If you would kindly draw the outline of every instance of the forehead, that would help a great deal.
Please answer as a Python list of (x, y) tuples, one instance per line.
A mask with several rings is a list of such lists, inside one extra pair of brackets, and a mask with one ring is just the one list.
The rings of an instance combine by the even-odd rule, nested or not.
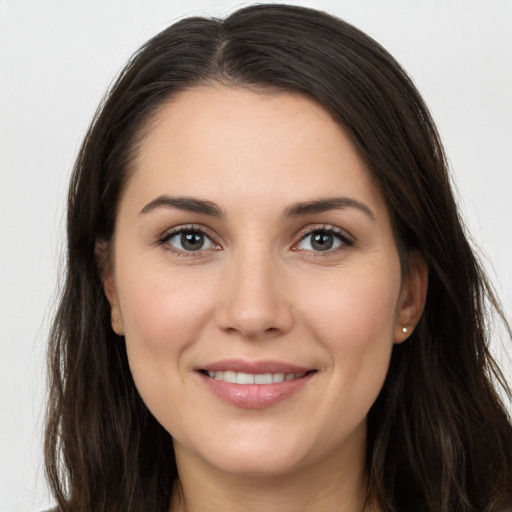
[(189, 195), (229, 202), (238, 199), (248, 204), (256, 204), (264, 198), (284, 203), (324, 196), (356, 194), (360, 199), (374, 203), (378, 209), (383, 206), (383, 199), (370, 178), (365, 163), (342, 127), (318, 103), (299, 93), (256, 91), (241, 88), (204, 86), (185, 90), (160, 107), (151, 120), (140, 145), (126, 193), (134, 192), (142, 200), (149, 200), (158, 194)]

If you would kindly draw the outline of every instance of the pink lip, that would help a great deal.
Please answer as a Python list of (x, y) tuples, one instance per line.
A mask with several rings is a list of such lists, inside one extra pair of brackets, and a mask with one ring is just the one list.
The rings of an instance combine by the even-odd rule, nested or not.
[[(305, 387), (313, 375), (312, 369), (276, 361), (259, 361), (253, 362), (238, 360), (226, 360), (209, 364), (198, 370), (198, 375), (210, 391), (225, 402), (239, 408), (254, 409), (260, 409), (274, 405), (290, 397)], [(274, 373), (306, 373), (303, 377), (270, 384), (236, 384), (210, 378), (199, 370), (216, 371), (231, 371), (255, 374)]]

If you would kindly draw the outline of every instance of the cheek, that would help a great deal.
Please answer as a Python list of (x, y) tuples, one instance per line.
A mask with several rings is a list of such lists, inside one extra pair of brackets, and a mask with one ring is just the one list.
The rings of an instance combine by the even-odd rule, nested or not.
[[(392, 348), (397, 304), (400, 288), (400, 266), (390, 266), (386, 272), (376, 271), (347, 273), (338, 280), (330, 280), (321, 288), (322, 292), (303, 303), (304, 322), (315, 335), (329, 356), (334, 379), (337, 383), (337, 391), (350, 389), (351, 393), (347, 395), (357, 402), (361, 397), (366, 396), (366, 402), (372, 402), (379, 392), (387, 373)], [(302, 297), (308, 297), (303, 292)]]
[(318, 291), (314, 294), (298, 291), (296, 296), (303, 297), (301, 310), (308, 312), (308, 316), (328, 338), (340, 338), (350, 344), (352, 340), (363, 340), (371, 344), (374, 339), (383, 335), (391, 340), (392, 336), (400, 287), (400, 271), (391, 267), (387, 272), (370, 269), (366, 272), (349, 273), (341, 274), (339, 278), (331, 276), (322, 283), (314, 287), (310, 286), (309, 290), (314, 289)]
[(193, 338), (207, 320), (209, 310), (212, 303), (203, 272), (178, 272), (171, 269), (156, 269), (145, 272), (139, 270), (146, 268), (152, 269), (151, 265), (138, 265), (139, 271), (135, 274), (130, 274), (128, 269), (118, 269), (119, 282), (124, 284), (119, 291), (120, 305), (127, 337), (153, 351), (159, 352), (168, 350), (170, 346), (176, 347)]
[(128, 268), (118, 267), (118, 282), (123, 285), (119, 290), (119, 297), (125, 332), (125, 338), (130, 368), (138, 390), (150, 409), (161, 401), (167, 402), (170, 398), (169, 389), (177, 385), (182, 376), (180, 372), (188, 348), (192, 346), (210, 318), (212, 301), (203, 276), (184, 273), (157, 270), (145, 272), (139, 270), (146, 267), (141, 265), (138, 272), (131, 273)]

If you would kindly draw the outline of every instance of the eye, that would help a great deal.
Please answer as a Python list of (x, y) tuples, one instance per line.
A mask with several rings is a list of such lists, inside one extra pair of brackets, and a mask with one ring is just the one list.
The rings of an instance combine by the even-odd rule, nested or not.
[(160, 242), (170, 245), (172, 249), (182, 252), (193, 252), (216, 248), (216, 244), (203, 232), (197, 229), (187, 229), (183, 228), (176, 231), (169, 233), (162, 238)]
[(334, 250), (342, 246), (350, 245), (354, 244), (352, 240), (347, 234), (340, 230), (330, 227), (331, 228), (316, 229), (303, 236), (296, 247), (299, 250), (322, 252)]

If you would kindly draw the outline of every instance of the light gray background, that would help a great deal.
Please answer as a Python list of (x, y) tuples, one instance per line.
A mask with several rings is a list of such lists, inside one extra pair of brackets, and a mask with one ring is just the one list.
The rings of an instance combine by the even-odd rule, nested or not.
[[(70, 170), (84, 131), (104, 91), (131, 53), (150, 37), (180, 17), (193, 14), (222, 15), (249, 2), (195, 0), (180, 2), (169, 0), (0, 0), (0, 329), (1, 335), (0, 376), (1, 396), (0, 433), (0, 511), (38, 511), (53, 503), (44, 488), (41, 460), (41, 429), (44, 394), (44, 350), (63, 250), (63, 222), (65, 193)], [(508, 0), (414, 0), (316, 0), (297, 3), (330, 11), (363, 29), (380, 42), (406, 67), (427, 101), (438, 124), (453, 170), (461, 209), (505, 307), (508, 318), (512, 318), (512, 200), (512, 100), (512, 1)], [(507, 355), (501, 346), (495, 349), (503, 362)]]

